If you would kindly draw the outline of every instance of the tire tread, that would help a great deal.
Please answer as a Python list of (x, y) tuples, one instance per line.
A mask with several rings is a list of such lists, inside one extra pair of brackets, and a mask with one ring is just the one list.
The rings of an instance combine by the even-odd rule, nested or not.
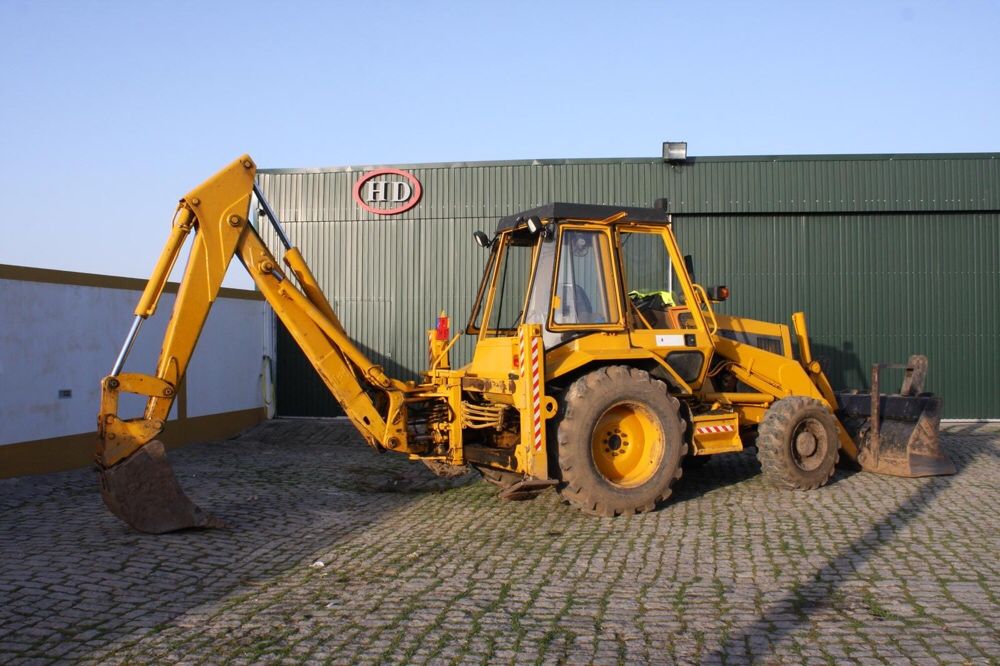
[[(584, 457), (591, 455), (589, 434), (585, 446), (571, 441), (573, 432), (579, 422), (592, 417), (593, 408), (587, 396), (596, 394), (609, 382), (649, 387), (665, 396), (679, 424), (678, 400), (668, 394), (666, 385), (661, 381), (653, 378), (645, 371), (627, 366), (607, 366), (577, 378), (565, 393), (562, 401), (563, 415), (557, 428), (558, 462), (563, 482), (560, 488), (561, 497), (587, 514), (611, 517), (652, 511), (658, 504), (670, 498), (673, 483), (681, 478), (683, 472), (680, 463), (688, 451), (682, 435), (683, 429), (678, 427), (680, 450), (675, 470), (653, 499), (630, 503), (619, 497), (610, 496), (603, 487), (588, 482), (587, 468), (593, 463)], [(663, 455), (670, 455), (668, 448)], [(578, 473), (582, 467), (585, 473)]]
[(795, 490), (813, 490), (826, 484), (832, 477), (839, 458), (839, 442), (836, 437), (837, 430), (835, 421), (831, 425), (834, 436), (832, 445), (835, 450), (833, 461), (826, 473), (815, 479), (805, 479), (801, 472), (785, 454), (786, 437), (803, 411), (819, 407), (831, 422), (836, 418), (831, 414), (825, 404), (813, 398), (802, 396), (793, 396), (778, 400), (770, 406), (758, 429), (757, 445), (757, 457), (761, 465), (763, 475), (771, 484), (781, 488)]

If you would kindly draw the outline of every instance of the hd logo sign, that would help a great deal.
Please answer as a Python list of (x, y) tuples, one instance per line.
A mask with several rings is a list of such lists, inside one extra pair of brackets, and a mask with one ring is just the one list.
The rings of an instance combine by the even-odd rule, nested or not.
[(354, 201), (365, 210), (376, 215), (396, 215), (412, 209), (420, 200), (422, 193), (421, 183), (410, 173), (396, 169), (380, 169), (363, 174), (354, 187)]

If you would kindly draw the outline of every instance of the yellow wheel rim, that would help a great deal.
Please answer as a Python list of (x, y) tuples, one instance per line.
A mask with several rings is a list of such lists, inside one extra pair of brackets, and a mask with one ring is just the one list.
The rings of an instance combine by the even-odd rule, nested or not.
[(599, 419), (592, 435), (592, 453), (597, 469), (609, 482), (622, 487), (634, 487), (644, 483), (654, 476), (662, 461), (664, 454), (664, 437), (655, 415), (643, 405), (627, 402), (610, 407)]

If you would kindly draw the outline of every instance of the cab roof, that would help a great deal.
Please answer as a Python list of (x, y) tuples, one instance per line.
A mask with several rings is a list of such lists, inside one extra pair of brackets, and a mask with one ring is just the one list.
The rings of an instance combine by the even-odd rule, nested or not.
[(581, 219), (599, 221), (624, 211), (629, 221), (652, 223), (667, 223), (667, 210), (663, 208), (650, 208), (623, 206), (554, 202), (511, 215), (500, 218), (496, 229), (497, 233), (515, 227), (533, 215), (543, 220)]

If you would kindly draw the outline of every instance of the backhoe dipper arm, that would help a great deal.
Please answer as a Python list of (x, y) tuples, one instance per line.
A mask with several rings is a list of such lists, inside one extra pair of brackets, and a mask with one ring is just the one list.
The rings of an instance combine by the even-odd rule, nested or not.
[[(286, 264), (296, 276), (306, 294), (296, 288), (276, 266), (276, 261), (255, 231), (251, 228), (242, 238), (237, 248), (241, 260), (267, 301), (310, 361), (352, 422), (370, 444), (395, 449), (405, 449), (406, 429), (404, 406), (404, 388), (401, 383), (386, 376), (382, 368), (369, 360), (356, 346), (346, 333), (322, 293), (297, 248), (290, 247), (284, 257)], [(368, 392), (373, 389), (382, 393), (388, 400), (385, 416), (379, 411)]]
[[(174, 217), (171, 233), (135, 310), (135, 321), (111, 374), (103, 380), (99, 424), (98, 461), (102, 467), (109, 467), (128, 457), (158, 434), (163, 427), (212, 303), (216, 298), (240, 237), (249, 226), (246, 219), (256, 167), (247, 155), (235, 161), (181, 199)], [(189, 258), (177, 295), (172, 316), (166, 328), (155, 376), (120, 373), (141, 321), (155, 313), (168, 278), (187, 237), (194, 229), (195, 233)], [(143, 418), (124, 421), (117, 417), (118, 395), (122, 392), (136, 393), (148, 397)]]
[[(272, 210), (258, 190), (257, 196), (286, 247), (285, 262), (302, 286), (303, 292), (293, 285), (247, 219), (257, 168), (249, 156), (244, 155), (180, 199), (170, 235), (136, 309), (133, 325), (109, 376), (104, 377), (98, 426), (97, 460), (101, 473), (102, 494), (110, 510), (141, 531), (160, 532), (186, 527), (218, 524), (195, 507), (182, 493), (163, 455), (163, 445), (153, 439), (163, 430), (179, 385), (232, 258), (237, 255), (260, 290), (368, 443), (408, 451), (403, 384), (387, 377), (382, 369), (368, 360), (345, 333), (298, 250), (290, 246)], [(164, 337), (155, 376), (121, 372), (142, 321), (155, 313), (166, 282), (190, 231), (195, 231), (187, 264)], [(136, 393), (148, 397), (142, 418), (123, 420), (117, 416), (120, 393)], [(171, 501), (179, 507), (171, 512)]]

